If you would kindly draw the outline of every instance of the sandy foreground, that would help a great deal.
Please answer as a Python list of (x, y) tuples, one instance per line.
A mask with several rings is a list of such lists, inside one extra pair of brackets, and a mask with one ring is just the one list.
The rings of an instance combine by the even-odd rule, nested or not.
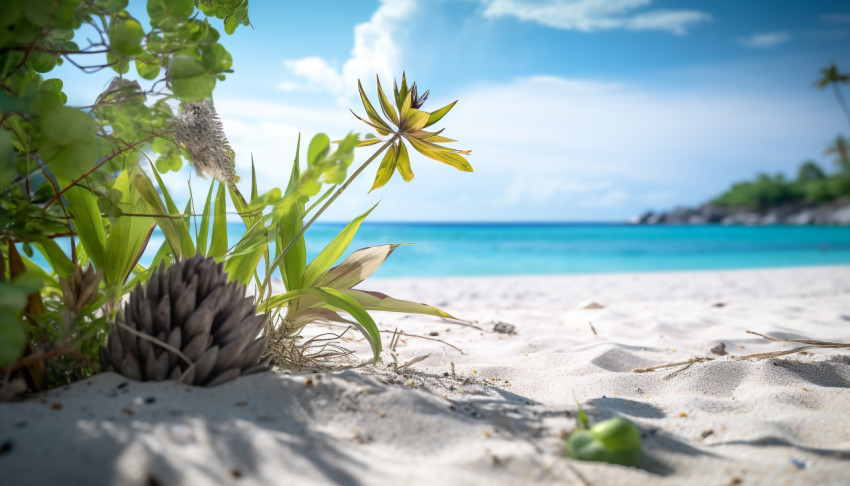
[[(364, 287), (398, 297), (434, 304), (467, 321), (467, 326), (422, 316), (376, 315), (380, 328), (428, 337), (401, 336), (393, 353), (385, 352), (382, 364), (332, 372), (262, 372), (207, 390), (170, 382), (138, 383), (109, 372), (22, 403), (0, 403), (0, 482), (11, 485), (82, 484), (424, 484), (707, 484), (850, 484), (850, 351), (819, 351), (754, 362), (729, 360), (709, 352), (719, 342), (733, 355), (788, 349), (797, 345), (773, 343), (744, 332), (750, 330), (777, 336), (850, 342), (850, 266), (812, 268), (624, 275), (375, 280)], [(576, 401), (583, 403), (593, 422), (618, 414), (631, 419), (642, 431), (644, 456), (640, 469), (568, 460), (563, 457), (564, 438), (575, 426)], [(634, 373), (633, 369), (690, 359), (704, 355), (717, 360), (651, 373)], [(513, 335), (493, 331), (497, 322), (515, 326)], [(347, 343), (368, 357), (364, 344), (356, 340)], [(397, 370), (412, 359), (427, 355), (425, 359)], [(603, 308), (579, 308), (591, 300)]]

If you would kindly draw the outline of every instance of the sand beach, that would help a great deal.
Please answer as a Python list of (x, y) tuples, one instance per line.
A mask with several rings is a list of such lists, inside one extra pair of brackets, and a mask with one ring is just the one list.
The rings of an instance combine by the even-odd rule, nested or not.
[[(214, 388), (195, 388), (172, 382), (135, 382), (109, 372), (20, 402), (0, 403), (0, 468), (4, 485), (332, 484), (363, 485), (503, 484), (840, 485), (850, 481), (850, 352), (836, 348), (755, 361), (729, 359), (734, 356), (790, 349), (801, 345), (769, 341), (745, 332), (749, 330), (777, 337), (850, 342), (850, 266), (781, 269), (597, 275), (374, 280), (367, 287), (401, 298), (435, 304), (464, 321), (460, 323), (425, 317), (375, 313), (387, 349), (377, 367), (363, 362), (342, 370), (273, 371), (247, 376)], [(565, 459), (564, 439), (576, 425), (577, 402), (582, 404), (593, 423), (618, 414), (634, 422), (644, 438), (640, 469)], [(644, 373), (633, 370), (691, 359), (704, 356), (713, 360)], [(351, 333), (346, 345), (356, 349), (361, 360), (369, 358), (368, 346)]]

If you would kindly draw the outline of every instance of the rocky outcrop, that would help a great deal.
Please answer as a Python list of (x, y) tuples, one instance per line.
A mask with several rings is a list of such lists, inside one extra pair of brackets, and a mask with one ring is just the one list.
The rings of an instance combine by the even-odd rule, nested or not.
[(648, 211), (639, 216), (632, 219), (629, 223), (641, 225), (683, 225), (706, 224), (741, 225), (772, 225), (776, 224), (799, 225), (850, 225), (850, 200), (840, 200), (819, 204), (807, 204), (803, 202), (793, 202), (765, 211), (755, 211), (747, 209), (738, 209), (719, 206), (712, 203), (706, 203), (696, 208), (678, 207), (668, 212), (658, 212)]

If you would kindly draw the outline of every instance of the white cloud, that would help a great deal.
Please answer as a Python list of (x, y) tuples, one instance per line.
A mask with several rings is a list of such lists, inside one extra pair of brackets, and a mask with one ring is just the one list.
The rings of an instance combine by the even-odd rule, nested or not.
[(790, 35), (786, 32), (769, 32), (765, 33), (754, 33), (746, 37), (739, 38), (738, 42), (743, 45), (754, 48), (758, 48), (765, 49), (773, 47), (786, 42), (790, 39)]
[[(535, 76), (496, 84), (478, 85), (440, 94), (446, 98), (430, 100), (428, 106), (442, 106), (455, 98), (461, 101), (436, 128), (446, 128), (445, 135), (460, 140), (451, 146), (473, 150), (469, 159), (476, 173), (462, 173), (412, 152), (411, 157), (416, 178), (409, 184), (396, 177), (382, 190), (367, 194), (376, 170), (369, 168), (328, 211), (326, 220), (345, 221), (381, 200), (372, 220), (624, 220), (647, 209), (664, 209), (680, 204), (696, 204), (716, 195), (735, 180), (749, 178), (761, 170), (793, 170), (800, 161), (818, 153), (842, 118), (823, 116), (833, 101), (814, 92), (791, 93), (757, 89), (715, 87), (709, 78), (702, 86), (656, 90), (616, 81)], [(311, 136), (321, 130), (337, 140), (350, 130), (364, 129), (345, 109), (334, 107), (310, 109), (261, 101), (218, 98), (216, 105), (237, 155), (238, 172), (248, 181), (252, 152), (256, 163), (261, 190), (286, 186), (299, 128), (302, 134), (302, 155)], [(355, 166), (364, 161), (375, 148), (359, 148)]]
[(640, 10), (651, 5), (652, 0), (481, 0), (485, 5), (484, 15), (489, 18), (514, 17), (522, 21), (532, 21), (550, 27), (587, 32), (616, 29), (639, 30), (658, 30), (680, 35), (685, 34), (690, 26), (713, 19), (711, 15), (697, 10)]
[(819, 16), (819, 20), (826, 22), (835, 23), (850, 23), (850, 13), (830, 13)]
[(286, 59), (284, 64), (294, 75), (305, 80), (308, 84), (283, 83), (282, 89), (294, 89), (299, 86), (306, 89), (319, 89), (334, 93), (344, 105), (356, 92), (356, 85), (358, 78), (369, 84), (376, 74), (386, 78), (393, 78), (399, 69), (400, 55), (396, 40), (403, 30), (405, 22), (415, 10), (416, 6), (413, 0), (381, 0), (381, 5), (367, 22), (356, 25), (354, 31), (354, 44), (350, 58), (346, 60), (340, 68), (319, 57), (308, 57), (300, 59)]

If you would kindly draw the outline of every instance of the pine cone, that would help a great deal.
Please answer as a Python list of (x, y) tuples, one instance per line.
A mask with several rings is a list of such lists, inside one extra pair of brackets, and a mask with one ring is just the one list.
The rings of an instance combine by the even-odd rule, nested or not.
[[(233, 379), (241, 375), (265, 369), (268, 363), (259, 363), (267, 343), (266, 337), (256, 338), (266, 324), (266, 314), (257, 315), (252, 297), (245, 297), (246, 287), (236, 282), (227, 283), (227, 275), (223, 270), (223, 265), (200, 255), (190, 259), (177, 262), (165, 271), (162, 266), (152, 274), (148, 282), (135, 288), (108, 337), (106, 347), (101, 347), (100, 358), (103, 371), (115, 371), (129, 378), (142, 381), (177, 380), (185, 373), (182, 382), (202, 386), (213, 386)], [(151, 336), (177, 350), (192, 362), (193, 367), (175, 352), (139, 335)]]

